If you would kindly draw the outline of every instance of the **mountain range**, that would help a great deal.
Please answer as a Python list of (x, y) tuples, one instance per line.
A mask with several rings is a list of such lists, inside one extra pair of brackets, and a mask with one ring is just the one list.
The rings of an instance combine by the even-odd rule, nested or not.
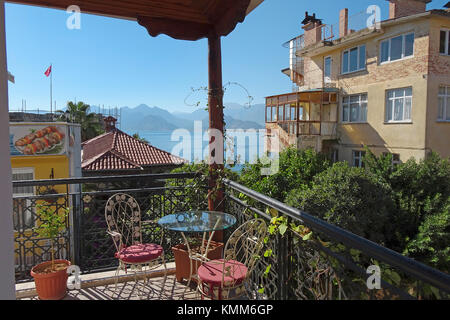
[[(204, 131), (208, 127), (209, 119), (207, 110), (202, 109), (198, 109), (192, 112), (170, 112), (164, 109), (154, 106), (150, 107), (144, 103), (134, 108), (126, 107), (121, 107), (121, 114), (120, 125), (121, 129), (128, 132), (135, 131), (153, 131), (158, 132), (171, 131), (182, 128), (192, 131), (194, 127), (194, 120), (202, 121), (202, 127)], [(224, 114), (224, 118), (227, 129), (263, 129), (265, 125), (265, 109), (263, 104), (258, 104), (246, 107), (236, 103), (225, 103)]]

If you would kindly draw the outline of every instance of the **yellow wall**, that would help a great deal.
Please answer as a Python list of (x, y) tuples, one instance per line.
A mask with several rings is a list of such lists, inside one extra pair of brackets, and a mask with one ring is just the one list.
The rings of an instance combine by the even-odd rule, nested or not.
[[(305, 58), (305, 86), (299, 89), (302, 90), (322, 87), (324, 57), (332, 56), (332, 84), (341, 90), (341, 95), (368, 93), (367, 123), (342, 123), (342, 106), (339, 107), (338, 137), (339, 141), (339, 160), (352, 161), (352, 150), (361, 150), (363, 145), (367, 145), (377, 154), (384, 152), (399, 153), (401, 161), (406, 161), (412, 156), (418, 160), (424, 158), (427, 152), (431, 149), (446, 157), (450, 156), (450, 123), (437, 123), (437, 94), (439, 86), (443, 84), (450, 85), (450, 57), (444, 56), (439, 56), (439, 29), (445, 26), (450, 29), (449, 19), (433, 17), (428, 19), (422, 18), (407, 23), (388, 26), (383, 27), (383, 31), (372, 36), (368, 39), (355, 41), (348, 45), (337, 49), (331, 47), (327, 52)], [(413, 87), (412, 121), (408, 123), (385, 123), (386, 90), (408, 87)], [(381, 41), (398, 35), (415, 32), (414, 57), (380, 65), (379, 58)], [(366, 44), (366, 70), (356, 72), (344, 75), (341, 74), (341, 59), (343, 51), (362, 44)]]
[[(51, 170), (53, 169), (55, 179), (64, 178), (69, 178), (69, 160), (67, 156), (63, 155), (53, 155), (51, 156), (17, 156), (11, 157), (12, 168), (33, 168), (35, 180), (50, 179)], [(32, 251), (36, 254), (41, 254), (42, 250), (38, 248), (30, 249), (36, 245), (35, 242), (40, 246), (46, 246), (46, 240), (37, 240), (37, 238), (32, 238), (32, 230), (23, 230), (23, 236), (30, 238), (30, 241), (20, 241), (24, 247), (20, 247), (17, 241), (14, 245), (16, 251), (18, 250), (22, 251), (21, 256), (25, 256), (32, 257)], [(65, 185), (58, 185), (53, 188), (60, 193), (64, 193), (67, 191)], [(58, 204), (64, 204), (64, 199), (58, 199)], [(16, 231), (14, 237), (16, 238), (20, 235)], [(23, 250), (29, 250), (25, 254)], [(17, 252), (15, 256), (18, 260), (18, 256)], [(37, 203), (42, 203), (42, 201), (37, 201)]]
[(430, 68), (428, 80), (427, 124), (426, 139), (427, 149), (436, 151), (443, 157), (450, 157), (450, 122), (441, 122), (437, 120), (438, 114), (438, 92), (440, 86), (450, 86), (450, 56), (444, 56), (439, 54), (439, 40), (441, 28), (450, 29), (450, 21), (447, 19), (434, 19), (429, 23), (431, 24), (430, 31)]
[(63, 178), (69, 178), (69, 160), (67, 156), (63, 155), (54, 155), (52, 156), (15, 156), (11, 157), (11, 163), (13, 168), (34, 168), (35, 176), (35, 180), (46, 179), (50, 179), (51, 169), (54, 169), (54, 179)]

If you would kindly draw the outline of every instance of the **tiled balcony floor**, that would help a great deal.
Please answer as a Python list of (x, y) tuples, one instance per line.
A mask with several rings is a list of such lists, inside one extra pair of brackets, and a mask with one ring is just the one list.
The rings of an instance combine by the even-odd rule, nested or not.
[[(143, 279), (136, 282), (132, 279), (125, 282), (119, 282), (116, 287), (113, 281), (114, 271), (96, 274), (82, 275), (82, 288), (78, 290), (68, 290), (67, 294), (63, 300), (191, 300), (200, 299), (200, 295), (196, 294), (195, 285), (194, 281), (188, 289), (185, 283), (181, 283), (177, 282), (173, 273), (173, 268), (166, 278), (162, 277), (156, 277), (149, 279), (145, 285)], [(16, 285), (16, 291), (17, 299), (24, 300), (37, 300), (38, 298), (35, 293), (34, 288), (34, 282), (30, 282)], [(119, 274), (123, 277), (123, 273)]]

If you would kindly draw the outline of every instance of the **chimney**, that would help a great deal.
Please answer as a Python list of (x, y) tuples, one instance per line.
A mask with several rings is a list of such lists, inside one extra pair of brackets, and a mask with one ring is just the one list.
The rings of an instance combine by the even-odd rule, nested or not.
[(310, 15), (306, 11), (305, 18), (302, 22), (304, 31), (304, 43), (305, 47), (312, 45), (321, 41), (322, 39), (322, 23), (320, 19), (317, 19), (315, 14), (311, 15), (313, 16), (308, 16)]
[(347, 35), (348, 33), (348, 25), (349, 19), (348, 21), (349, 13), (348, 8), (347, 8), (340, 10), (339, 25), (339, 37), (343, 37)]
[(394, 19), (407, 16), (426, 12), (426, 5), (433, 0), (386, 0), (390, 2), (389, 7), (389, 19)]
[(105, 131), (108, 132), (114, 131), (116, 129), (116, 125), (117, 119), (111, 116), (110, 116), (103, 118), (105, 125)]

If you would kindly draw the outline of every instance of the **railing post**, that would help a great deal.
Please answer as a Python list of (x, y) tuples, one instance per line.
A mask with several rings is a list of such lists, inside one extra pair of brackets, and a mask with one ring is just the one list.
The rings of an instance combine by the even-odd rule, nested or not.
[(277, 300), (286, 300), (287, 295), (286, 294), (286, 282), (287, 266), (286, 259), (287, 261), (286, 248), (286, 237), (276, 234), (277, 250), (278, 251), (277, 258), (277, 266), (276, 270), (277, 276), (277, 289), (278, 295), (274, 298)]
[(81, 254), (81, 240), (80, 236), (81, 228), (81, 224), (80, 224), (82, 213), (82, 186), (83, 185), (79, 184), (77, 189), (72, 196), (73, 208), (72, 213), (73, 211), (73, 243), (74, 245), (73, 250), (73, 254), (74, 264), (80, 266), (81, 262), (80, 260)]

